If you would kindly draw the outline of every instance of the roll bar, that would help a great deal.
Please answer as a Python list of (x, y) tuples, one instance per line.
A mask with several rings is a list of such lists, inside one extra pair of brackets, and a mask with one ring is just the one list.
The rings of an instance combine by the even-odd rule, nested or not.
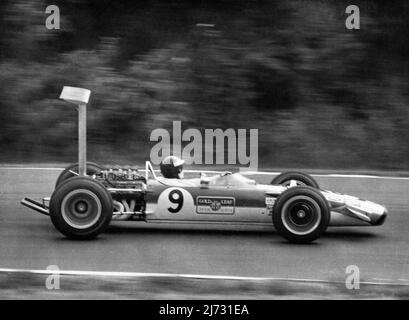
[(152, 175), (155, 181), (156, 179), (157, 181), (157, 177), (154, 171), (152, 164), (151, 165), (150, 161), (146, 161), (145, 164), (145, 177), (146, 181), (148, 181), (149, 175), (149, 173), (152, 173)]

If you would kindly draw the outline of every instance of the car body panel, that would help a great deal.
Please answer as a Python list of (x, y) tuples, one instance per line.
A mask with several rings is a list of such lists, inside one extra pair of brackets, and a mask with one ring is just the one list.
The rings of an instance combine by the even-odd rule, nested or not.
[[(146, 198), (147, 202), (147, 211), (151, 213), (146, 217), (146, 222), (165, 221), (217, 222), (226, 223), (259, 223), (272, 224), (272, 209), (276, 200), (281, 193), (289, 188), (278, 185), (269, 185), (257, 184), (252, 180), (235, 173), (226, 175), (217, 175), (211, 178), (210, 183), (203, 185), (200, 179), (164, 179), (158, 178), (149, 180), (147, 186), (148, 193)], [(386, 208), (378, 204), (351, 196), (324, 190), (319, 190), (328, 202), (331, 211), (330, 226), (366, 226), (383, 224), (387, 212)], [(236, 185), (230, 183), (239, 181)]]

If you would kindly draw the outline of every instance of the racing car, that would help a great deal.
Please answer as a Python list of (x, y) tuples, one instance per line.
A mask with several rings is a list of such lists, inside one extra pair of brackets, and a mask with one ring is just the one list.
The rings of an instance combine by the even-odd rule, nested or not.
[(144, 171), (133, 168), (106, 168), (85, 161), (85, 109), (90, 92), (80, 88), (65, 87), (60, 98), (78, 104), (79, 118), (79, 163), (68, 167), (59, 174), (52, 196), (39, 201), (27, 198), (20, 201), (23, 205), (50, 217), (53, 224), (63, 235), (73, 239), (92, 239), (106, 230), (112, 220), (152, 222), (212, 224), (216, 223), (234, 225), (266, 224), (275, 228), (278, 234), (293, 243), (309, 243), (320, 237), (326, 230), (328, 226), (376, 226), (384, 224), (388, 210), (382, 205), (355, 197), (321, 189), (318, 184), (310, 175), (300, 172), (285, 172), (275, 177), (270, 184), (260, 184), (240, 173), (222, 172), (209, 177), (203, 173), (198, 178), (178, 179), (157, 175), (151, 163), (146, 161)]
[(154, 222), (199, 223), (203, 224), (216, 223), (235, 225), (268, 224), (275, 228), (278, 233), (290, 242), (299, 243), (308, 243), (314, 241), (330, 226), (375, 226), (384, 224), (387, 213), (385, 206), (351, 196), (320, 189), (318, 183), (309, 175), (299, 172), (285, 172), (275, 177), (270, 184), (260, 184), (240, 173), (223, 172), (210, 177), (203, 173), (199, 178), (181, 179), (170, 179), (157, 175), (151, 163), (147, 161), (145, 165), (145, 176), (133, 168), (105, 168), (93, 163), (87, 163), (87, 176), (79, 176), (77, 163), (63, 170), (58, 178), (51, 198), (45, 198), (40, 202), (28, 198), (22, 199), (22, 204), (51, 217), (51, 221), (58, 230), (67, 237), (75, 239), (92, 239), (104, 231), (112, 220)]

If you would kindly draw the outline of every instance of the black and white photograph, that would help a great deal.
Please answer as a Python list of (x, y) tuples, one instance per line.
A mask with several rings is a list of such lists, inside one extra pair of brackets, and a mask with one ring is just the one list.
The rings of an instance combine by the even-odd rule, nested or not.
[(409, 2), (370, 0), (200, 0), (1, 0), (0, 5), (0, 300), (113, 300), (156, 301), (149, 315), (160, 319), (213, 317), (255, 319), (258, 309), (251, 301), (293, 300), (408, 300), (409, 292)]

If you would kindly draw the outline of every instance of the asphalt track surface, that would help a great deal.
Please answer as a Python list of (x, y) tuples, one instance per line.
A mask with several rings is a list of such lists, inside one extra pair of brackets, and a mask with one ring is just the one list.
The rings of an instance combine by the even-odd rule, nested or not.
[[(409, 284), (409, 179), (356, 177), (330, 177), (322, 175), (316, 177), (322, 188), (354, 195), (386, 205), (390, 212), (384, 226), (375, 227), (331, 228), (315, 243), (308, 245), (296, 245), (287, 243), (269, 227), (207, 227), (164, 225), (154, 225), (137, 222), (113, 222), (109, 230), (94, 241), (73, 241), (65, 238), (55, 230), (49, 218), (20, 205), (19, 201), (26, 196), (40, 199), (51, 194), (56, 179), (60, 171), (49, 169), (11, 168), (0, 167), (0, 268), (44, 270), (50, 265), (56, 265), (62, 270), (75, 270), (212, 275), (224, 275), (244, 277), (272, 277), (276, 278), (345, 281), (347, 265), (359, 266), (361, 281), (387, 282)], [(259, 182), (269, 182), (273, 176), (264, 174), (256, 177)]]

